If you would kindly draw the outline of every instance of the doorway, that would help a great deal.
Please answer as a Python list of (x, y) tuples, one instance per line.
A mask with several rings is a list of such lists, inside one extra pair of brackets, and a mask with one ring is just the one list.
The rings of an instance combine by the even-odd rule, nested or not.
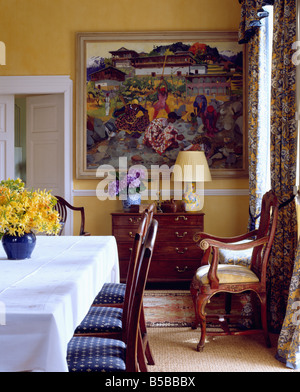
[(14, 138), (14, 148), (15, 174), (14, 178), (21, 178), (25, 183), (28, 188), (41, 189), (45, 189), (55, 195), (64, 196), (64, 173), (61, 169), (64, 165), (64, 126), (63, 115), (64, 109), (63, 94), (52, 94), (50, 95), (16, 95), (14, 101), (14, 114), (15, 119), (14, 124), (15, 133)]
[[(73, 109), (72, 96), (72, 89), (73, 85), (69, 76), (0, 76), (0, 95), (6, 98), (13, 97), (9, 102), (14, 102), (15, 96), (24, 95), (39, 95), (62, 94), (63, 98), (63, 165), (63, 196), (72, 203), (72, 190), (73, 186), (72, 159), (73, 152), (72, 133), (72, 113)], [(4, 165), (9, 166), (10, 163), (15, 161), (14, 139), (12, 143), (4, 143), (8, 149), (1, 154), (8, 159), (6, 163), (5, 159), (1, 159), (1, 173), (9, 173), (9, 167), (3, 168)], [(7, 126), (7, 133), (14, 135), (14, 111), (8, 110), (5, 115)], [(65, 226), (65, 235), (72, 235), (72, 219), (70, 219)]]

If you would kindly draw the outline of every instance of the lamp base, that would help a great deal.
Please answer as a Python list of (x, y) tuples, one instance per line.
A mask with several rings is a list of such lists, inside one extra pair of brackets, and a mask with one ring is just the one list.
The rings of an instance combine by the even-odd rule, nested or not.
[(193, 183), (188, 183), (187, 186), (186, 190), (183, 195), (183, 205), (186, 212), (193, 212), (202, 210), (203, 206), (203, 200), (199, 195), (194, 192), (194, 187)]

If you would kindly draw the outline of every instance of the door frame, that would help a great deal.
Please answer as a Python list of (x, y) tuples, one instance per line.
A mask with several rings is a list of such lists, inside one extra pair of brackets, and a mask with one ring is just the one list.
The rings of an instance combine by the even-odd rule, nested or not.
[[(72, 203), (73, 175), (73, 140), (72, 136), (73, 126), (73, 83), (69, 76), (65, 75), (54, 76), (50, 75), (51, 76), (0, 76), (0, 95), (13, 95), (22, 94), (26, 95), (33, 94), (64, 94), (64, 183), (65, 193), (64, 197)], [(70, 219), (67, 220), (64, 231), (66, 235), (72, 235), (73, 221), (71, 213)]]

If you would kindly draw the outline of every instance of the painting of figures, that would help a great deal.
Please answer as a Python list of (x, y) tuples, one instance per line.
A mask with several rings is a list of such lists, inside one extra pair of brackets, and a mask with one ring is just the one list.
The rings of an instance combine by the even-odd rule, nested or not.
[(102, 38), (100, 33), (92, 38), (81, 33), (78, 42), (79, 72), (77, 98), (79, 115), (77, 121), (77, 130), (79, 178), (95, 178), (96, 169), (101, 165), (108, 164), (117, 168), (119, 157), (128, 157), (128, 165), (141, 164), (150, 169), (152, 165), (173, 165), (180, 150), (204, 150), (213, 174), (222, 176), (244, 174), (245, 168), (245, 135), (243, 109), (244, 105), (243, 98), (244, 81), (243, 68), (243, 51), (234, 35), (216, 34), (211, 37), (197, 33), (188, 36), (170, 33), (160, 39), (136, 35), (131, 35), (126, 39), (122, 35)]

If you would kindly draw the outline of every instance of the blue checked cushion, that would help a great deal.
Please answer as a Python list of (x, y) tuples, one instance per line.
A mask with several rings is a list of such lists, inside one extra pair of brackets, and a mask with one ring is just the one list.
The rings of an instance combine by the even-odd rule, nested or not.
[(91, 333), (114, 332), (122, 332), (122, 316), (123, 310), (122, 308), (104, 307), (91, 307), (85, 317), (80, 324), (76, 327), (75, 333)]
[(93, 305), (106, 304), (116, 304), (123, 303), (125, 295), (126, 285), (125, 283), (105, 283), (100, 291), (94, 300)]
[(68, 345), (67, 356), (67, 361), (69, 372), (112, 372), (116, 371), (120, 372), (126, 370), (125, 358), (126, 352), (126, 347), (125, 343), (119, 340), (95, 337), (78, 337), (74, 336), (70, 341)]

